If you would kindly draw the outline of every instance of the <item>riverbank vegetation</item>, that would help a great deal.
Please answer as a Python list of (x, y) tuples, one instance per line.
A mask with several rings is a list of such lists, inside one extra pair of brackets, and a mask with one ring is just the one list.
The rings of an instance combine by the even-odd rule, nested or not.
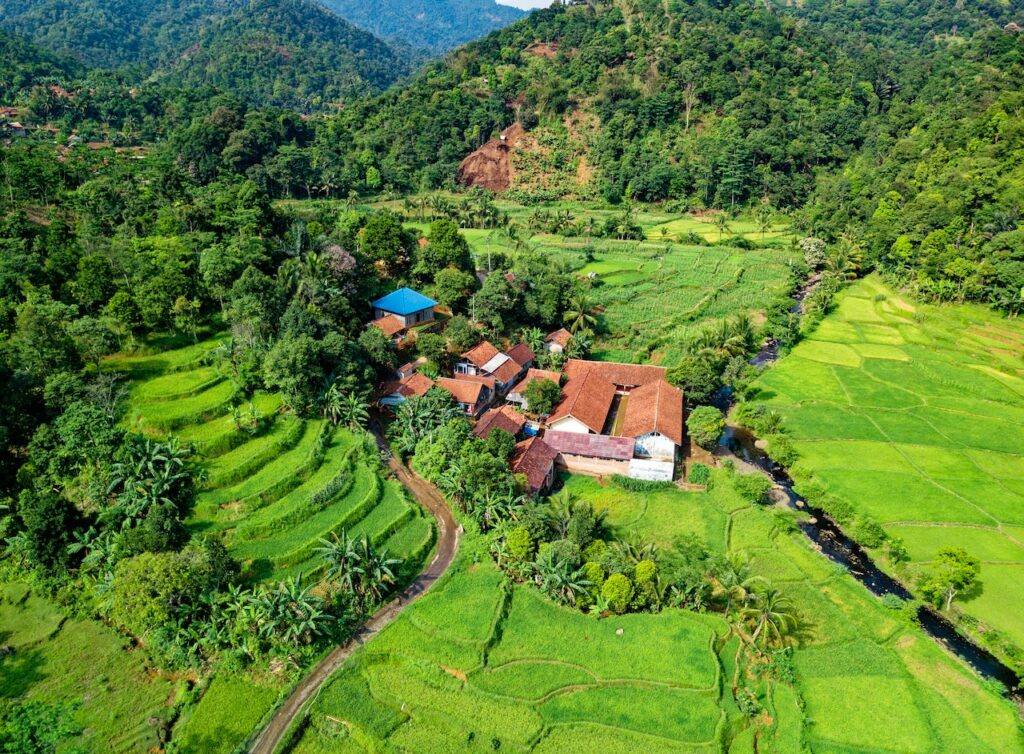
[[(1024, 562), (1021, 424), (1024, 419), (1024, 384), (1020, 369), (1024, 346), (1024, 330), (1016, 320), (1004, 319), (978, 306), (931, 306), (895, 292), (875, 275), (857, 282), (840, 295), (835, 309), (802, 344), (754, 383), (750, 406), (741, 408), (758, 430), (758, 413), (775, 425), (768, 452), (778, 441), (800, 491), (813, 504), (825, 509), (887, 566), (912, 584), (920, 583), (919, 595), (931, 595), (967, 632), (1024, 669), (1024, 619), (1017, 599), (1020, 562)], [(947, 548), (963, 548), (981, 563), (977, 581), (957, 592), (951, 606), (934, 587), (938, 556)], [(763, 403), (768, 413), (748, 410)]]

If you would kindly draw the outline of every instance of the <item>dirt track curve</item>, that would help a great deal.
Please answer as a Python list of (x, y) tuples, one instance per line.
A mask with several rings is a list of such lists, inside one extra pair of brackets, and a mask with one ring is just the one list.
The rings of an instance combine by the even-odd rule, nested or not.
[[(446, 502), (436, 487), (412, 473), (406, 466), (391, 458), (389, 465), (398, 479), (420, 504), (434, 515), (438, 529), (436, 555), (427, 567), (404, 591), (377, 611), (347, 642), (331, 651), (294, 690), (256, 739), (249, 750), (251, 754), (274, 754), (290, 725), (299, 715), (310, 698), (349, 657), (357, 648), (371, 639), (393, 621), (405, 607), (427, 591), (440, 576), (447, 570), (454, 558), (458, 543), (458, 527)], [(379, 431), (374, 427), (377, 443), (383, 445)]]

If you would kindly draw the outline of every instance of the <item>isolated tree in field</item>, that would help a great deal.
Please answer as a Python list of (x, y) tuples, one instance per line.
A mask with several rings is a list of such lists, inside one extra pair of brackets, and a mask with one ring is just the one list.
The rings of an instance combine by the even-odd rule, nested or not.
[(939, 550), (929, 573), (922, 584), (922, 592), (935, 604), (949, 611), (956, 596), (971, 588), (977, 581), (980, 571), (980, 560), (959, 547), (946, 547)]
[(686, 422), (687, 428), (691, 438), (700, 448), (711, 449), (716, 445), (723, 432), (725, 425), (724, 415), (718, 408), (711, 406), (697, 406), (691, 413)]
[(719, 233), (719, 240), (723, 240), (725, 233), (730, 232), (729, 223), (729, 217), (723, 212), (715, 215), (713, 222), (715, 227)]
[(740, 616), (749, 631), (749, 641), (752, 645), (762, 647), (774, 647), (782, 645), (794, 634), (799, 626), (799, 615), (793, 602), (774, 587), (765, 586), (754, 591), (748, 603), (742, 608)]
[(529, 383), (524, 391), (524, 397), (527, 403), (526, 407), (530, 412), (541, 415), (549, 415), (561, 399), (561, 389), (557, 383), (548, 379), (535, 379)]

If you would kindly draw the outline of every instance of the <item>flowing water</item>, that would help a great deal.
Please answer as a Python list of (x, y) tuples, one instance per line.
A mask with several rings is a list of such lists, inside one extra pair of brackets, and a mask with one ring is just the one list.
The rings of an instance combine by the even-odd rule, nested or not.
[[(810, 516), (798, 525), (806, 536), (831, 560), (842, 565), (860, 582), (879, 597), (891, 594), (905, 600), (912, 600), (912, 595), (904, 585), (881, 570), (859, 544), (850, 539), (826, 513), (810, 506), (794, 491), (792, 480), (783, 468), (777, 465), (764, 451), (757, 447), (754, 435), (744, 428), (727, 426), (716, 455), (731, 456), (754, 466), (771, 477), (792, 508), (806, 511)], [(1021, 678), (992, 654), (959, 633), (951, 623), (930, 607), (921, 606), (917, 618), (924, 632), (970, 665), (984, 678), (998, 681), (1006, 687), (1008, 696), (1020, 706), (1024, 707), (1024, 692), (1021, 688)]]

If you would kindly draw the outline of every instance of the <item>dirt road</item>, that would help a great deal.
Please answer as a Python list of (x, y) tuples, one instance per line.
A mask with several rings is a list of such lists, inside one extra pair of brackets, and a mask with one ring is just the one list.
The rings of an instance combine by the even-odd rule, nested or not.
[[(397, 478), (416, 500), (434, 515), (438, 532), (436, 554), (430, 564), (405, 590), (375, 613), (351, 639), (328, 654), (295, 689), (256, 739), (250, 750), (251, 754), (273, 754), (290, 725), (301, 713), (308, 700), (349, 657), (357, 648), (371, 639), (393, 621), (405, 607), (427, 591), (451, 564), (457, 550), (458, 540), (458, 527), (445, 500), (436, 487), (417, 476), (394, 458), (388, 461)], [(378, 444), (383, 445), (379, 431), (375, 431)]]

